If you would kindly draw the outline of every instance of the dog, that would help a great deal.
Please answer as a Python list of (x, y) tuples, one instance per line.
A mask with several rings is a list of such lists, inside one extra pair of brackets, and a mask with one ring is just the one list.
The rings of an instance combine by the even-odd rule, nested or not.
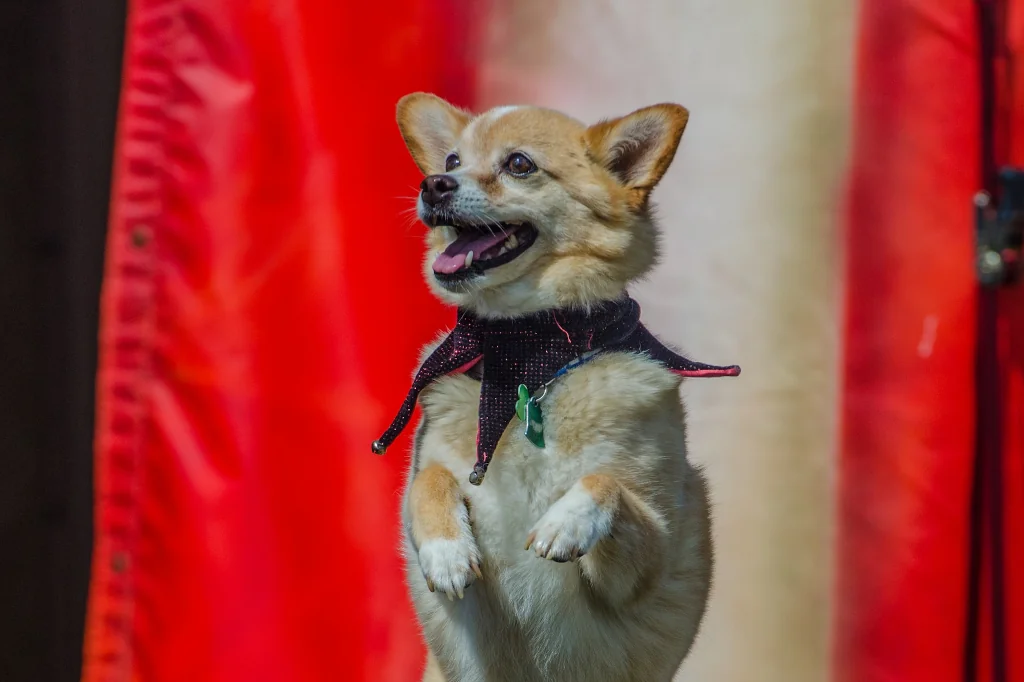
[[(625, 341), (615, 336), (629, 313), (627, 286), (646, 275), (657, 263), (659, 236), (650, 196), (674, 158), (689, 115), (677, 104), (659, 104), (589, 126), (556, 111), (530, 106), (498, 107), (476, 116), (428, 93), (413, 93), (397, 102), (397, 121), (408, 150), (425, 177), (417, 201), (417, 216), (428, 226), (424, 270), (428, 286), (472, 328), (489, 330), (478, 348), (465, 351), (466, 339), (456, 335), (427, 347), (409, 398), (387, 437), (389, 442), (408, 420), (417, 399), (422, 408), (401, 508), (408, 587), (428, 648), (424, 682), (669, 682), (691, 647), (704, 614), (712, 577), (713, 554), (707, 485), (701, 471), (687, 460), (685, 414), (679, 393), (680, 374), (644, 350), (654, 341)], [(573, 361), (553, 373), (548, 351), (533, 348), (533, 325), (555, 324), (545, 342)], [(521, 396), (508, 396), (512, 370), (530, 362), (548, 365), (520, 386)], [(732, 376), (739, 369), (702, 366), (685, 376)], [(499, 343), (506, 331), (520, 336), (507, 349)]]

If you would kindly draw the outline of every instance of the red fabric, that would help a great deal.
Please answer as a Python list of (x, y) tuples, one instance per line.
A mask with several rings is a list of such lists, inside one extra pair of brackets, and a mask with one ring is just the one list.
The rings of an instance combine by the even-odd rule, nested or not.
[[(861, 5), (851, 187), (846, 245), (848, 259), (845, 378), (839, 488), (836, 680), (852, 682), (961, 682), (967, 593), (969, 505), (974, 445), (974, 373), (976, 281), (973, 270), (974, 239), (971, 200), (979, 185), (979, 73), (974, 3), (963, 0), (865, 0)], [(1024, 389), (1022, 382), (1024, 302), (1019, 291), (1006, 296), (1002, 342), (1008, 362), (1006, 485), (1011, 682), (1024, 681), (1024, 601), (1019, 576), (1024, 575), (1023, 536)], [(1024, 3), (1013, 0), (1009, 33), (1021, 36)], [(980, 645), (986, 673), (991, 634), (986, 611)], [(1024, 103), (1024, 92), (1017, 83), (1004, 83), (1013, 102)], [(1024, 164), (1019, 140), (1012, 161)]]
[(424, 656), (402, 582), (398, 556), (397, 509), (405, 462), (403, 440), (386, 459), (372, 456), (368, 447), (404, 393), (420, 347), (447, 318), (420, 280), (421, 231), (402, 210), (410, 207), (419, 178), (394, 124), (394, 103), (404, 93), (422, 88), (465, 98), (468, 80), (463, 55), (445, 51), (440, 22), (452, 23), (431, 0), (350, 3), (328, 0), (229, 2), (225, 0), (134, 0), (131, 4), (102, 317), (96, 452), (96, 538), (84, 676), (87, 682), (137, 679), (145, 682), (411, 680), (421, 671)]

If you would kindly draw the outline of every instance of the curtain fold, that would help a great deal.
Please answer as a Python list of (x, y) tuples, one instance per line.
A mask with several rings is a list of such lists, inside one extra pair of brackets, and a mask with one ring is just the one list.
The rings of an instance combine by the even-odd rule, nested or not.
[(394, 124), (394, 103), (406, 92), (422, 89), (464, 98), (472, 91), (466, 54), (435, 39), (449, 25), (430, 0), (358, 4), (318, 0), (243, 3), (208, 0), (133, 0), (130, 10), (102, 311), (96, 450), (97, 531), (85, 653), (86, 682), (135, 679), (147, 682), (414, 680), (424, 664), (422, 647), (403, 586), (398, 553), (398, 502), (405, 466), (404, 441), (385, 459), (370, 454), (369, 444), (405, 392), (419, 349), (448, 318), (420, 281), (421, 232), (408, 215), (420, 179)]

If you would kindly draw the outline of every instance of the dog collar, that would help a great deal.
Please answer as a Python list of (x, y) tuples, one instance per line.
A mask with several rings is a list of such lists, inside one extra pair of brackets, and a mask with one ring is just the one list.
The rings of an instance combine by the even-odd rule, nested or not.
[(739, 365), (717, 366), (693, 361), (674, 352), (661, 343), (640, 322), (640, 305), (628, 296), (614, 301), (608, 301), (590, 310), (560, 309), (507, 319), (487, 319), (478, 317), (467, 310), (459, 310), (455, 327), (419, 368), (408, 393), (391, 425), (372, 446), (373, 453), (383, 454), (409, 423), (420, 393), (437, 378), (467, 371), (483, 360), (475, 466), (469, 477), (470, 484), (478, 485), (482, 482), (500, 437), (516, 413), (516, 405), (521, 397), (520, 385), (532, 396), (567, 366), (594, 350), (643, 353), (682, 377), (719, 377), (740, 375)]

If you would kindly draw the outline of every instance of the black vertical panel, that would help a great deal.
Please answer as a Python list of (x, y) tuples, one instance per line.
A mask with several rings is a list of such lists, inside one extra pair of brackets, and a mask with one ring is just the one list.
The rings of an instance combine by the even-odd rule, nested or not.
[(92, 451), (98, 310), (125, 21), (125, 0), (0, 0), (0, 329), (0, 679), (4, 682), (73, 682), (79, 677), (92, 536)]
[[(0, 66), (3, 85), (0, 91), (0, 680), (45, 680), (48, 619), (38, 612), (46, 603), (48, 587), (41, 577), (47, 566), (47, 541), (43, 521), (44, 508), (37, 499), (44, 457), (46, 394), (44, 379), (46, 357), (42, 350), (46, 296), (43, 274), (55, 256), (55, 245), (48, 242), (39, 217), (42, 200), (39, 183), (43, 173), (39, 145), (44, 132), (39, 117), (39, 77), (33, 59), (45, 14), (29, 2), (18, 3), (5, 0), (0, 5)], [(40, 6), (53, 5), (41, 0)]]

